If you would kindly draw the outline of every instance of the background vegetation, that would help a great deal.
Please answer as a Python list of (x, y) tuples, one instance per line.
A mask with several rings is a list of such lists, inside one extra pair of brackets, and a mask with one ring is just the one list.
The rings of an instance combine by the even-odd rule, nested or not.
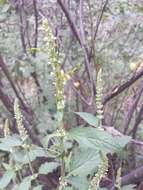
[(121, 190), (143, 189), (143, 155), (142, 151), (143, 143), (143, 130), (142, 126), (143, 114), (143, 45), (143, 2), (138, 0), (35, 0), (0, 0), (0, 189), (25, 190), (57, 189), (62, 190), (93, 190), (100, 189)]

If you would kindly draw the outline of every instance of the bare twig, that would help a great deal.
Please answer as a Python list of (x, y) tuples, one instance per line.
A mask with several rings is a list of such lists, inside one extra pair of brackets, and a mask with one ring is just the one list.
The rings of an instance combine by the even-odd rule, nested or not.
[(129, 110), (126, 116), (125, 117), (125, 121), (123, 125), (124, 133), (125, 135), (128, 129), (128, 127), (130, 123), (132, 116), (137, 105), (143, 92), (143, 84), (141, 81), (141, 88), (137, 95), (137, 96), (132, 103), (132, 105)]
[(81, 44), (81, 41), (80, 36), (74, 22), (68, 11), (66, 7), (62, 1), (63, 0), (57, 0), (57, 1), (64, 13), (69, 23), (71, 29), (79, 43)]
[(80, 0), (79, 10), (79, 14), (80, 28), (80, 32), (82, 41), (84, 46), (85, 46), (86, 43), (85, 36), (84, 28), (83, 23), (83, 0)]
[(4, 93), (1, 87), (0, 88), (0, 99), (3, 104), (8, 111), (13, 114), (12, 100), (11, 100), (9, 96)]
[(3, 59), (0, 53), (0, 67), (8, 80), (16, 96), (20, 102), (24, 110), (28, 111), (27, 112), (31, 111), (30, 112), (32, 111), (30, 110), (29, 109), (25, 104), (23, 101), (23, 100), (20, 96), (18, 91), (13, 81), (12, 80), (11, 76), (7, 68), (6, 64), (5, 64)]
[(121, 93), (128, 88), (133, 84), (139, 79), (143, 76), (143, 68), (141, 69), (137, 72), (135, 72), (135, 74), (127, 81), (119, 86), (116, 87), (110, 94), (106, 95), (103, 99), (103, 103), (104, 105), (110, 100)]
[(133, 139), (137, 138), (136, 137), (137, 132), (138, 128), (139, 125), (142, 119), (143, 109), (143, 104), (142, 104), (136, 119), (135, 122), (135, 123), (132, 130), (131, 131)]
[(108, 0), (106, 0), (104, 4), (100, 14), (97, 20), (97, 21), (94, 34), (93, 33), (92, 46), (89, 52), (89, 59), (91, 59), (92, 55), (93, 52), (93, 57), (94, 55), (95, 51), (94, 53), (95, 49), (95, 42), (99, 28), (99, 27), (101, 23), (101, 21), (103, 17), (105, 11), (108, 4)]
[[(108, 126), (104, 126), (103, 124), (103, 128), (110, 134), (114, 136), (124, 136), (124, 134), (123, 134), (113, 127)], [(140, 146), (143, 146), (143, 142), (138, 140), (136, 140), (132, 138), (130, 139), (130, 143)]]
[(63, 4), (62, 0), (57, 0), (57, 2), (58, 2), (66, 17), (69, 23), (71, 29), (74, 35), (78, 41), (82, 48), (85, 56), (85, 66), (87, 73), (89, 79), (91, 80), (92, 76), (91, 78), (90, 66), (88, 56), (89, 58), (88, 53), (88, 51), (86, 47), (85, 47), (83, 42), (76, 27), (74, 22), (71, 16), (70, 15), (69, 11), (68, 10), (64, 4)]
[(17, 11), (18, 9), (17, 13), (19, 14), (20, 22), (20, 33), (22, 46), (23, 52), (26, 53), (26, 47), (25, 36), (24, 32), (25, 22), (25, 14), (24, 9), (23, 5), (24, 7), (24, 3), (22, 0), (19, 4), (18, 2)]
[(35, 28), (34, 41), (34, 47), (33, 56), (35, 56), (37, 51), (36, 52), (38, 38), (38, 15), (37, 4), (37, 0), (33, 0), (34, 11), (35, 23)]
[(101, 13), (98, 18), (97, 21), (97, 22), (94, 35), (94, 41), (95, 43), (95, 39), (96, 39), (99, 28), (102, 18), (107, 6), (108, 2), (108, 0), (106, 0), (101, 11)]
[(142, 181), (143, 179), (143, 166), (140, 167), (132, 171), (124, 176), (123, 176), (121, 181), (122, 185), (125, 185), (138, 183)]

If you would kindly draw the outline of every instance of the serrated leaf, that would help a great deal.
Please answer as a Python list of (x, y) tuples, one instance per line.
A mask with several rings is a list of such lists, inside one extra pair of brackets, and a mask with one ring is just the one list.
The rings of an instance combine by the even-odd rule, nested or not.
[(19, 186), (19, 190), (29, 190), (31, 186), (31, 176), (27, 176), (29, 177), (24, 178)]
[(71, 162), (69, 170), (68, 176), (85, 176), (83, 177), (87, 176), (87, 175), (92, 173), (96, 169), (100, 162), (100, 157), (99, 152), (92, 149), (93, 150), (90, 149), (86, 150), (82, 150), (78, 152), (76, 152), (76, 154), (71, 158)]
[(32, 146), (28, 153), (29, 154), (28, 156), (26, 151), (25, 153), (25, 150), (20, 152), (21, 151), (14, 152), (13, 154), (15, 161), (25, 164), (29, 162), (29, 158), (31, 162), (33, 161), (38, 157), (45, 157), (47, 156), (44, 150), (42, 150), (44, 149), (40, 147), (33, 145), (35, 146)]
[(121, 148), (125, 147), (130, 141), (131, 139), (131, 137), (127, 136), (119, 136), (121, 137), (117, 136), (113, 138), (115, 139), (114, 140), (117, 145)]
[(40, 185), (38, 186), (33, 188), (33, 190), (42, 190), (42, 187), (44, 186)]
[(51, 173), (55, 170), (56, 170), (59, 165), (59, 163), (55, 162), (47, 162), (49, 163), (45, 163), (40, 166), (39, 171), (40, 174), (46, 174)]
[(131, 185), (126, 185), (121, 188), (121, 190), (135, 190), (135, 185), (129, 184)]
[(75, 128), (71, 129), (68, 133), (69, 138), (71, 138), (77, 141), (79, 145), (79, 147), (83, 148), (87, 148), (94, 149), (100, 151), (100, 150), (105, 153), (112, 153), (118, 151), (122, 148), (130, 141), (130, 137), (113, 137), (112, 135), (105, 131), (98, 128), (86, 127), (84, 128)]
[(11, 170), (7, 171), (6, 171), (3, 176), (0, 180), (0, 189), (2, 189), (2, 190), (7, 187), (7, 186), (10, 182), (15, 176), (15, 172)]
[(97, 127), (98, 125), (98, 124), (97, 120), (95, 116), (89, 113), (85, 112), (75, 112), (76, 114), (80, 116), (83, 120), (87, 122), (89, 125)]
[(66, 180), (69, 184), (73, 185), (72, 186), (78, 190), (87, 190), (89, 185), (86, 177), (77, 176), (75, 177), (71, 177)]
[(32, 149), (30, 153), (31, 157), (33, 155), (36, 157), (46, 157), (47, 156), (43, 148), (36, 146), (35, 147), (34, 145), (33, 150)]
[(21, 146), (22, 142), (18, 136), (12, 135), (14, 136), (8, 136), (4, 138), (1, 138), (0, 141), (1, 141), (0, 146), (0, 150), (6, 151), (10, 151), (11, 149), (12, 148), (17, 146)]

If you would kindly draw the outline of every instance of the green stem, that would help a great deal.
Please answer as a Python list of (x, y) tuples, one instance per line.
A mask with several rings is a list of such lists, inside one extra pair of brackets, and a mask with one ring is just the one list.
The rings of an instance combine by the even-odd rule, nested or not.
[(18, 171), (18, 175), (21, 183), (22, 180), (22, 176), (20, 171)]
[(64, 178), (65, 176), (65, 165), (64, 154), (64, 150), (63, 137), (61, 137), (60, 142), (61, 140), (60, 146), (61, 144), (61, 177)]
[(26, 155), (27, 153), (29, 167), (32, 175), (34, 175), (33, 167), (32, 166), (29, 153), (26, 147), (25, 151), (26, 149)]

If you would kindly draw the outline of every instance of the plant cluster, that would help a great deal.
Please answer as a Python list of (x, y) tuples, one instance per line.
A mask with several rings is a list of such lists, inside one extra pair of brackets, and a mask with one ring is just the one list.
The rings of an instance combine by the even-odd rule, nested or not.
[(142, 128), (143, 111), (142, 98), (143, 88), (141, 76), (143, 76), (142, 51), (142, 6), (139, 0), (128, 1), (88, 0), (71, 0), (67, 2), (63, 0), (45, 0), (41, 1), (35, 0), (14, 1), (0, 0), (0, 161), (0, 190), (108, 190), (130, 190), (135, 189), (135, 184), (141, 188), (142, 172), (142, 167), (136, 168), (142, 164), (142, 155), (140, 150), (143, 145)]
[[(49, 135), (47, 134), (41, 141), (42, 147), (36, 146), (31, 142), (30, 143), (28, 133), (23, 124), (23, 119), (17, 98), (14, 103), (14, 113), (17, 127), (19, 134), (9, 134), (9, 132), (5, 132), (5, 137), (1, 139), (0, 149), (8, 152), (10, 158), (9, 163), (2, 163), (5, 172), (0, 182), (2, 189), (3, 189), (9, 186), (13, 189), (41, 189), (42, 187), (38, 179), (38, 175), (43, 174), (47, 174), (58, 168), (60, 172), (59, 177), (59, 186), (57, 183), (57, 189), (61, 190), (69, 188), (70, 189), (99, 189), (99, 183), (103, 177), (107, 174), (108, 168), (108, 160), (105, 153), (110, 153), (116, 151), (120, 148), (125, 146), (129, 142), (129, 137), (122, 137), (117, 140), (101, 129), (102, 125), (98, 128), (98, 123), (93, 127), (83, 128), (76, 128), (66, 132), (63, 125), (64, 103), (64, 95), (63, 90), (66, 77), (61, 69), (57, 59), (57, 55), (54, 44), (54, 39), (46, 21), (44, 21), (43, 27), (47, 34), (47, 39), (46, 44), (53, 71), (55, 79), (54, 84), (56, 89), (55, 94), (57, 109), (57, 113), (58, 127), (56, 131)], [(99, 119), (102, 119), (100, 110), (103, 108), (98, 104), (101, 104), (101, 97), (102, 93), (101, 88), (101, 71), (99, 71), (97, 79), (97, 99), (96, 97)], [(43, 157), (52, 158), (52, 161), (41, 164), (37, 172), (33, 167), (33, 162), (38, 157)], [(90, 124), (90, 117), (93, 117), (95, 123), (97, 118), (87, 113), (82, 113), (78, 112), (78, 114)], [(80, 185), (80, 180), (84, 180), (85, 184)], [(29, 167), (30, 175), (27, 174), (27, 167)], [(92, 179), (92, 173), (96, 173), (95, 174)], [(98, 168), (98, 165), (101, 159), (101, 163)], [(109, 137), (104, 140), (104, 139), (107, 135)], [(123, 143), (119, 142), (124, 139)], [(9, 131), (8, 127), (5, 128)], [(114, 141), (111, 143), (111, 139)], [(73, 144), (75, 140), (76, 144)], [(24, 167), (26, 170), (24, 173)], [(90, 175), (90, 178), (87, 176)]]

